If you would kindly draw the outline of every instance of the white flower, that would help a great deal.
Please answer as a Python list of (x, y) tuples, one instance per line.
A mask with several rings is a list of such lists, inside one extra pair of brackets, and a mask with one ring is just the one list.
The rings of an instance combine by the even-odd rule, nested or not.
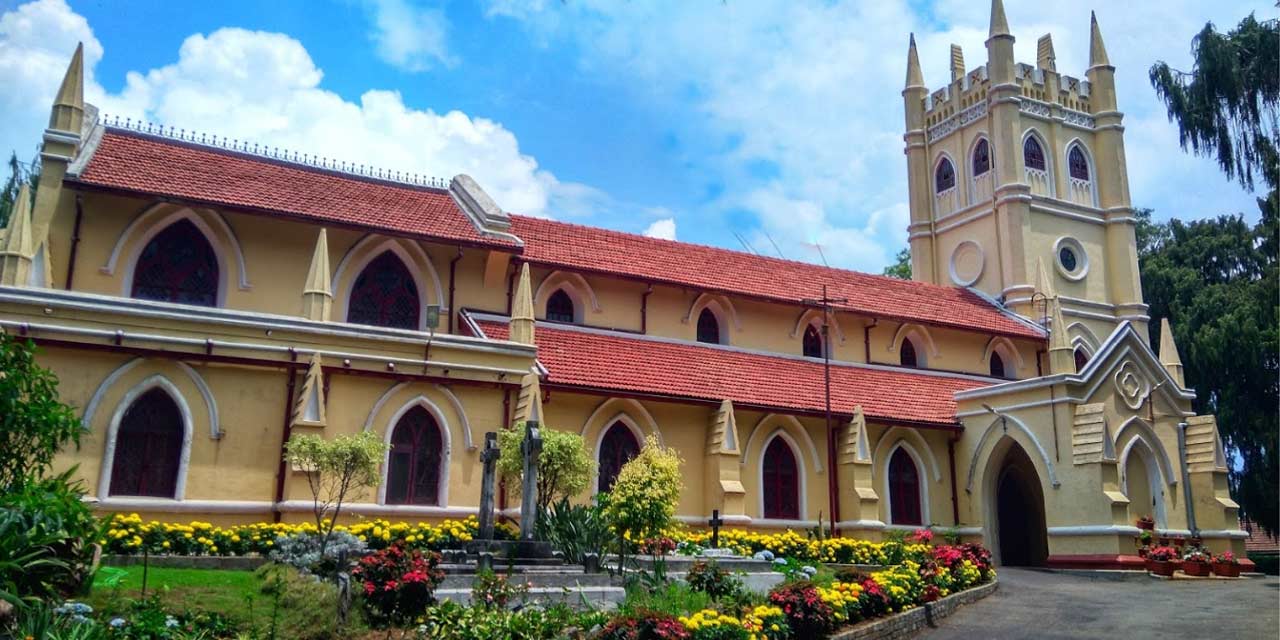
[(116, 617), (109, 621), (109, 625), (115, 628), (118, 628), (126, 624), (126, 620), (120, 617)]

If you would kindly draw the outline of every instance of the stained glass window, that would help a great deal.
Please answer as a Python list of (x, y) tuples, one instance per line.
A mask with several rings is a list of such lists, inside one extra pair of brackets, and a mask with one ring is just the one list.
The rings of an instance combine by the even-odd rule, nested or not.
[(904, 339), (900, 348), (900, 361), (903, 366), (914, 367), (918, 367), (918, 358), (915, 346), (910, 339)]
[(395, 253), (388, 250), (372, 260), (355, 280), (349, 300), (347, 321), (351, 323), (406, 329), (419, 329), (420, 300), (415, 283), (408, 269)]
[(818, 358), (823, 357), (823, 341), (818, 327), (811, 324), (805, 329), (803, 337), (803, 355), (809, 357)]
[(1041, 145), (1034, 136), (1030, 135), (1025, 139), (1023, 148), (1024, 158), (1025, 168), (1046, 171), (1046, 159)]
[(902, 525), (923, 525), (919, 473), (913, 458), (900, 446), (891, 457), (888, 474), (891, 510), (891, 523)]
[(1075, 252), (1071, 247), (1064, 246), (1059, 249), (1059, 259), (1063, 268), (1070, 273), (1074, 273), (1078, 265), (1078, 258)]
[(564, 290), (558, 289), (548, 298), (546, 309), (546, 320), (573, 323), (575, 319), (575, 313), (574, 302)]
[(639, 453), (640, 445), (636, 438), (627, 425), (621, 422), (615, 422), (609, 428), (601, 442), (599, 454), (598, 492), (606, 492), (611, 489), (622, 467)]
[(709, 309), (704, 308), (699, 315), (697, 323), (697, 341), (705, 343), (716, 344), (721, 344), (720, 333), (720, 328), (718, 319), (713, 312)]
[(797, 461), (793, 451), (784, 438), (774, 437), (763, 455), (762, 483), (764, 518), (799, 520), (799, 471)]
[(1086, 181), (1090, 180), (1090, 173), (1087, 158), (1079, 146), (1073, 146), (1068, 155), (1069, 174), (1071, 178)]
[(189, 220), (183, 219), (169, 226), (154, 236), (142, 250), (134, 269), (131, 295), (136, 298), (205, 306), (216, 306), (219, 287), (219, 269), (216, 254), (203, 233)]
[(396, 424), (392, 435), (387, 476), (386, 499), (387, 504), (437, 505), (442, 455), (442, 439), (440, 429), (431, 414), (422, 406), (415, 406), (405, 413)]
[(935, 182), (936, 192), (940, 193), (955, 187), (956, 177), (954, 167), (949, 159), (943, 158), (936, 169), (935, 176)]
[(991, 169), (991, 163), (990, 148), (987, 140), (984, 138), (979, 140), (974, 149), (973, 156), (973, 175), (978, 176), (983, 175)]
[(155, 388), (144, 393), (132, 403), (123, 416), (116, 435), (109, 492), (110, 496), (141, 496), (167, 498), (175, 498), (184, 434), (184, 422), (177, 404), (165, 391)]
[(1005, 366), (1002, 358), (998, 353), (994, 352), (991, 354), (989, 367), (991, 376), (1001, 378), (1005, 377)]

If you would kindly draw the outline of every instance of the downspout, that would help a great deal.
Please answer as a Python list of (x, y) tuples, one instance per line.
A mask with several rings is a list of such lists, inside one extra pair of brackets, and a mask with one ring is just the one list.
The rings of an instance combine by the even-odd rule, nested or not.
[[(506, 315), (510, 317), (513, 307), (514, 288), (516, 273), (519, 270), (514, 268), (509, 271), (507, 286), (507, 290), (506, 294), (507, 298), (507, 304)], [(518, 263), (513, 260), (512, 265), (514, 267), (518, 267)]]
[(643, 335), (647, 335), (647, 300), (653, 291), (653, 285), (649, 284), (641, 297), (641, 306), (640, 311), (641, 315), (640, 332)]
[(869, 324), (864, 324), (864, 362), (867, 364), (871, 364), (870, 352), (871, 354), (869, 333), (871, 329), (878, 326), (878, 318), (872, 318), (872, 322)]
[[(70, 246), (68, 256), (68, 270), (65, 282), (65, 290), (71, 290), (72, 289), (78, 244), (80, 240), (80, 230), (83, 213), (82, 200), (82, 194), (76, 193), (75, 200), (76, 215), (70, 241)], [(51, 268), (51, 265), (46, 265), (46, 268)]]
[(1200, 538), (1200, 533), (1196, 522), (1192, 492), (1189, 481), (1189, 472), (1186, 451), (1186, 430), (1189, 425), (1185, 422), (1179, 422), (1177, 433), (1178, 452), (1181, 465), (1181, 480), (1183, 485), (1184, 499), (1187, 511), (1188, 528), (1192, 538)]
[[(506, 484), (503, 479), (499, 479), (498, 484), (498, 517), (496, 521), (506, 522), (504, 514), (507, 507), (507, 499)], [(504, 390), (503, 405), (503, 429), (509, 428), (511, 419), (511, 391), (509, 387)]]
[(956, 432), (948, 441), (948, 452), (950, 472), (950, 488), (953, 518), (953, 522), (954, 526), (959, 527), (960, 522), (959, 518), (958, 501), (956, 478), (955, 451), (955, 443), (959, 440), (960, 432)]
[(455, 287), (456, 265), (463, 255), (462, 247), (458, 247), (457, 254), (450, 262), (448, 293), (449, 307), (447, 330), (448, 334), (454, 334), (455, 324), (455, 316), (457, 308), (455, 297)]
[(1036, 351), (1036, 357), (1037, 377), (1044, 377), (1043, 368), (1043, 363), (1042, 358), (1046, 353), (1046, 351), (1042, 349)]
[[(288, 467), (285, 458), (287, 444), (291, 436), (291, 422), (294, 399), (296, 372), (292, 366), (287, 369), (286, 401), (284, 406), (281, 444), (280, 448), (274, 500), (272, 507), (273, 521), (279, 524), (282, 514), (280, 506), (284, 499), (285, 484)], [(291, 362), (297, 363), (297, 353), (291, 348), (290, 353)]]

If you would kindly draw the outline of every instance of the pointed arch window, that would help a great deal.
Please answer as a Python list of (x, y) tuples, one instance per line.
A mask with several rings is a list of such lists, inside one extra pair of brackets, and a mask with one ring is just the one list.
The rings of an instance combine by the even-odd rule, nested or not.
[(352, 323), (404, 329), (419, 329), (420, 305), (419, 292), (410, 271), (395, 253), (389, 249), (370, 261), (354, 282), (348, 304), (348, 322)]
[(206, 237), (190, 220), (181, 219), (154, 236), (142, 250), (134, 268), (131, 295), (135, 298), (213, 307), (217, 305), (219, 286), (219, 267), (216, 253)]
[(955, 187), (956, 181), (956, 176), (954, 168), (950, 160), (944, 157), (939, 163), (935, 172), (935, 189), (936, 193), (941, 193)]
[(800, 518), (799, 504), (800, 496), (798, 463), (793, 450), (783, 437), (774, 437), (766, 449), (762, 461), (762, 474), (763, 516), (770, 519), (783, 519), (796, 520)]
[(999, 353), (995, 352), (992, 352), (990, 357), (989, 368), (990, 375), (993, 377), (1002, 378), (1006, 377), (1005, 363)]
[(910, 338), (904, 338), (900, 350), (900, 362), (902, 366), (911, 367), (919, 367), (919, 360), (915, 346)]
[(698, 342), (713, 344), (721, 344), (721, 330), (719, 320), (713, 312), (708, 308), (704, 308), (698, 316), (696, 338)]
[(824, 342), (819, 329), (816, 325), (810, 324), (805, 330), (803, 337), (803, 355), (807, 357), (818, 358), (823, 357), (824, 351)]
[(975, 146), (973, 153), (973, 175), (978, 176), (986, 174), (991, 168), (990, 146), (986, 138), (981, 138)]
[(109, 496), (140, 496), (166, 498), (175, 498), (184, 437), (184, 420), (179, 408), (171, 395), (156, 387), (139, 396), (126, 411), (118, 428), (113, 456)]
[(1042, 146), (1034, 135), (1029, 135), (1025, 138), (1023, 148), (1024, 162), (1025, 168), (1041, 171), (1047, 171), (1046, 161)]
[(1068, 167), (1070, 177), (1077, 180), (1086, 181), (1090, 181), (1090, 170), (1087, 158), (1079, 145), (1073, 145), (1068, 154)]
[(1074, 352), (1075, 369), (1078, 374), (1082, 370), (1088, 365), (1089, 357), (1082, 348), (1077, 347)]
[(405, 413), (397, 422), (391, 437), (387, 476), (386, 504), (423, 505), (439, 505), (439, 483), (443, 451), (441, 431), (434, 417), (423, 407), (415, 406)]
[(920, 483), (920, 474), (914, 460), (903, 447), (898, 447), (890, 458), (888, 476), (891, 510), (891, 523), (901, 525), (923, 525)]
[(621, 421), (617, 421), (610, 426), (602, 439), (598, 453), (598, 492), (607, 492), (611, 489), (623, 466), (637, 455), (640, 449), (639, 442), (628, 426)]
[(574, 302), (570, 296), (562, 289), (558, 289), (547, 299), (546, 310), (546, 319), (551, 321), (560, 322), (571, 323), (575, 321), (575, 309)]

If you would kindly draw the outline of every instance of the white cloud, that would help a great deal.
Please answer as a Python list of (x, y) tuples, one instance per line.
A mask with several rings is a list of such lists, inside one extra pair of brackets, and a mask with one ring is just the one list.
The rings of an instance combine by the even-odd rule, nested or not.
[(676, 240), (677, 226), (674, 218), (664, 218), (653, 222), (644, 230), (643, 235), (654, 238), (669, 240)]
[[(129, 73), (121, 93), (107, 93), (97, 82), (87, 81), (86, 98), (107, 113), (135, 118), (393, 170), (445, 177), (465, 172), (476, 178), (504, 209), (534, 215), (545, 215), (550, 201), (571, 200), (581, 186), (562, 183), (521, 150), (514, 134), (497, 122), (456, 111), (440, 112), (412, 108), (394, 91), (369, 89), (354, 103), (320, 86), (324, 76), (300, 42), (286, 35), (224, 27), (208, 35), (194, 34), (182, 43), (175, 63), (146, 71)], [(87, 75), (104, 53), (86, 21), (60, 0), (43, 0), (22, 6), (0, 18), (0, 85), (7, 89), (0, 98), (11, 118), (0, 119), (0, 149), (35, 149), (53, 97), (77, 40), (85, 42)]]
[[(936, 88), (948, 79), (949, 43), (962, 44), (971, 69), (985, 62), (989, 12), (987, 3), (939, 0), (931, 4), (845, 1), (814, 3), (779, 0), (752, 2), (620, 2), (604, 0), (535, 4), (490, 0), (489, 16), (522, 21), (536, 42), (570, 42), (581, 50), (580, 68), (676, 115), (671, 126), (724, 141), (698, 149), (700, 168), (724, 180), (723, 196), (698, 210), (681, 212), (687, 231), (696, 218), (718, 223), (729, 211), (753, 212), (760, 228), (748, 233), (756, 250), (772, 249), (764, 235), (773, 238), (787, 257), (817, 261), (816, 241), (830, 263), (878, 272), (906, 242), (907, 196), (901, 99), (908, 32), (916, 32), (927, 83)], [(1243, 0), (1225, 0), (1209, 7), (1196, 0), (1111, 3), (1099, 17), (1118, 74), (1120, 106), (1127, 114), (1127, 152), (1134, 206), (1154, 206), (1161, 216), (1196, 217), (1241, 209), (1254, 211), (1250, 197), (1224, 179), (1211, 161), (1186, 155), (1177, 148), (1177, 128), (1169, 124), (1147, 81), (1147, 68), (1158, 58), (1187, 67), (1190, 39), (1209, 18), (1226, 29), (1255, 8)], [(1020, 62), (1034, 62), (1037, 37), (1052, 32), (1060, 71), (1082, 78), (1087, 65), (1089, 12), (1078, 4), (1005, 0)]]
[(370, 34), (380, 58), (389, 63), (406, 71), (415, 72), (424, 71), (437, 64), (449, 67), (454, 66), (458, 60), (448, 52), (447, 39), (449, 25), (443, 10), (436, 8), (417, 7), (404, 0), (365, 0), (365, 7), (374, 23), (374, 30)]

